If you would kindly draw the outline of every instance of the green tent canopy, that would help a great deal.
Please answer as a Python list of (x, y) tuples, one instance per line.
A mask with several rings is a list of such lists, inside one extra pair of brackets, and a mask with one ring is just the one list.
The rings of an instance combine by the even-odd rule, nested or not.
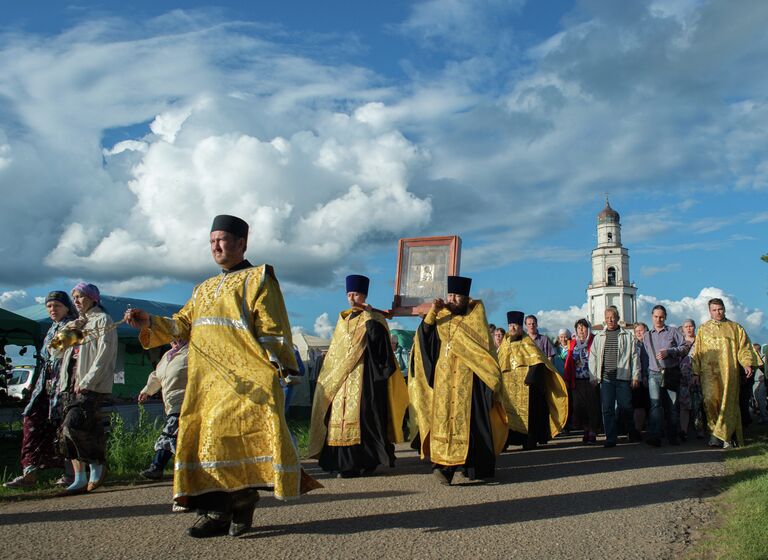
[(0, 340), (3, 340), (6, 344), (22, 346), (33, 345), (35, 346), (43, 340), (44, 332), (41, 336), (41, 326), (35, 321), (22, 315), (0, 308)]

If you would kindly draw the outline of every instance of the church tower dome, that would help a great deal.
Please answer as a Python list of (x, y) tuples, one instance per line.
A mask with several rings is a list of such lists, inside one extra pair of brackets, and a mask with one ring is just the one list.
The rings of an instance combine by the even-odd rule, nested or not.
[(609, 203), (608, 197), (606, 195), (606, 204), (604, 209), (597, 215), (598, 223), (607, 222), (612, 222), (619, 223), (620, 217), (619, 213), (612, 208)]
[(622, 245), (620, 217), (619, 213), (611, 207), (606, 196), (605, 208), (597, 215), (597, 246), (592, 252), (592, 280), (587, 289), (589, 321), (594, 325), (603, 323), (605, 309), (610, 306), (618, 307), (620, 315), (620, 324), (627, 325), (636, 322), (636, 298), (637, 288), (630, 280), (628, 250)]

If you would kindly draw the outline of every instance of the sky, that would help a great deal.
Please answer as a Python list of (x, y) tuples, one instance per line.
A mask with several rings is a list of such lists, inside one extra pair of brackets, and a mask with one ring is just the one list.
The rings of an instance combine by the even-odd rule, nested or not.
[[(345, 304), (344, 276), (352, 272), (371, 276), (370, 304), (382, 309), (391, 307), (399, 238), (458, 234), (462, 239), (461, 274), (473, 277), (473, 296), (484, 299), (491, 321), (501, 325), (509, 308), (539, 315), (541, 329), (553, 333), (584, 315), (591, 251), (596, 246), (596, 216), (608, 197), (619, 214), (641, 321), (660, 301), (670, 309), (669, 323), (706, 319), (706, 299), (724, 297), (729, 317), (744, 324), (753, 340), (768, 342), (768, 265), (759, 258), (768, 252), (768, 34), (768, 4), (759, 0), (734, 3), (679, 0), (640, 2), (593, 1), (445, 0), (370, 2), (85, 2), (11, 2), (0, 20), (0, 260), (0, 306), (13, 310), (36, 302), (51, 289), (70, 289), (80, 279), (98, 284), (101, 292), (184, 304), (195, 284), (217, 272), (206, 243), (212, 217), (220, 213), (238, 214), (252, 224), (247, 258), (275, 265), (294, 328), (327, 337)], [(397, 318), (394, 326), (416, 327), (416, 320)]]

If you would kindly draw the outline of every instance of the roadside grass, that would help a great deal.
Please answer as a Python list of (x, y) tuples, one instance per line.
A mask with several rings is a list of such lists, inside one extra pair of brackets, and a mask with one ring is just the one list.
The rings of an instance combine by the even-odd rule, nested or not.
[[(147, 468), (154, 453), (154, 444), (163, 427), (163, 421), (159, 418), (152, 420), (143, 407), (139, 405), (138, 421), (129, 427), (122, 417), (115, 413), (111, 414), (111, 425), (107, 448), (108, 475), (106, 485), (120, 484), (147, 483), (139, 476), (139, 472)], [(62, 490), (53, 486), (53, 482), (61, 476), (61, 471), (57, 469), (50, 469), (39, 472), (37, 482), (34, 487), (15, 489), (6, 488), (0, 485), (0, 502), (7, 501), (53, 497)], [(19, 423), (18, 429), (5, 431), (0, 439), (0, 483), (13, 479), (21, 473), (19, 458), (21, 443), (21, 427)], [(289, 419), (288, 423), (290, 430), (294, 434), (301, 457), (305, 457), (308, 450), (309, 438), (309, 421)], [(166, 469), (166, 476), (172, 471), (170, 465)]]
[(727, 474), (722, 484), (723, 493), (717, 497), (718, 506), (720, 511), (718, 523), (692, 551), (691, 558), (734, 560), (763, 560), (768, 558), (768, 427), (752, 425), (745, 446), (728, 451), (725, 458)]

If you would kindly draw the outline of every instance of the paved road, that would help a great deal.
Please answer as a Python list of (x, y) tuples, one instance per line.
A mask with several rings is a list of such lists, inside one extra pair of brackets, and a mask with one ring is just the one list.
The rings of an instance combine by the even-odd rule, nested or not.
[(254, 530), (238, 539), (223, 537), (201, 541), (183, 536), (183, 530), (194, 521), (194, 514), (170, 514), (170, 482), (132, 487), (106, 487), (90, 495), (0, 504), (0, 558), (211, 558), (362, 559), (373, 558), (468, 558), (639, 559), (673, 558), (679, 556), (702, 525), (713, 518), (711, 500), (718, 477), (723, 475), (722, 451), (709, 449), (697, 440), (678, 447), (651, 448), (644, 444), (626, 444), (613, 449), (582, 446), (577, 438), (563, 438), (540, 450), (507, 452), (499, 459), (496, 484), (480, 484), (458, 477), (450, 488), (438, 485), (412, 451), (400, 446), (397, 467), (377, 477), (339, 480), (327, 478), (309, 461), (308, 470), (323, 480), (326, 488), (309, 494), (289, 507), (264, 494), (256, 513)]

